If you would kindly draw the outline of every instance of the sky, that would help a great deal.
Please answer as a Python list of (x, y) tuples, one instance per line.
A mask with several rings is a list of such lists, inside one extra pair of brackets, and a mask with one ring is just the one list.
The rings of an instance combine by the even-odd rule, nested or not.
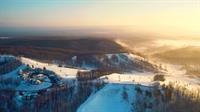
[(200, 37), (200, 0), (0, 0), (0, 33), (13, 29), (17, 31), (17, 29), (22, 28), (26, 29), (27, 28), (57, 28), (61, 29), (68, 28), (77, 28), (81, 29), (98, 27), (105, 28), (112, 27), (110, 28), (117, 27), (123, 29), (123, 31), (132, 32), (147, 32), (163, 35), (169, 36), (173, 35), (182, 36), (189, 36)]

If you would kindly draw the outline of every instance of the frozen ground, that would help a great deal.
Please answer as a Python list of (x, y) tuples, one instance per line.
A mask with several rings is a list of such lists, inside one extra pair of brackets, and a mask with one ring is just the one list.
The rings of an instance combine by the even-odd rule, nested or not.
[(37, 61), (27, 58), (23, 57), (21, 59), (24, 64), (34, 65), (34, 67), (39, 68), (47, 67), (45, 68), (54, 72), (58, 75), (63, 78), (76, 78), (76, 75), (78, 71), (84, 71), (84, 70), (72, 68), (60, 67), (57, 66), (59, 65), (53, 64), (44, 63)]
[[(155, 73), (147, 72), (136, 72), (134, 71), (130, 73), (125, 73), (121, 74), (115, 73), (101, 77), (100, 79), (102, 79), (109, 83), (108, 85), (107, 85), (102, 89), (88, 98), (87, 101), (82, 104), (78, 110), (78, 112), (130, 112), (132, 108), (131, 106), (131, 102), (129, 101), (133, 101), (134, 93), (134, 84), (139, 84), (147, 86), (152, 86), (150, 85), (154, 84), (153, 78), (155, 75)], [(165, 65), (168, 71), (164, 73), (166, 81), (160, 83), (168, 84), (171, 82), (189, 89), (194, 91), (198, 88), (200, 88), (199, 85), (199, 79), (195, 78), (191, 78), (186, 75), (185, 74), (185, 70), (181, 70), (179, 66), (171, 65)], [(58, 67), (58, 65), (39, 62), (31, 59), (25, 58), (23, 56), (22, 61), (25, 64), (33, 65), (37, 68), (41, 68), (46, 67), (46, 69), (53, 71), (57, 74), (64, 79), (68, 79), (71, 78), (75, 79), (76, 75), (79, 70), (79, 69), (74, 68)], [(28, 84), (22, 82), (17, 88), (18, 89), (35, 90), (49, 87), (52, 84), (47, 81), (47, 82), (43, 83), (39, 85), (26, 85)], [(24, 67), (25, 66), (20, 66), (18, 69), (6, 75), (4, 76), (8, 77), (15, 76), (13, 75), (17, 73), (17, 70), (18, 70)], [(123, 99), (122, 94), (122, 92), (125, 88), (127, 92), (129, 97), (128, 96), (128, 101)], [(126, 55), (131, 59), (139, 58), (137, 56), (130, 54), (123, 54)]]
[[(155, 73), (147, 72), (137, 72), (133, 71), (132, 73), (127, 73), (121, 74), (115, 73), (108, 75), (100, 77), (109, 83), (127, 84), (139, 84), (147, 86), (153, 85), (156, 82), (152, 80), (156, 74)], [(188, 76), (185, 74), (185, 70), (181, 69), (179, 66), (169, 65), (168, 66), (168, 71), (162, 74), (166, 75), (165, 76), (165, 81), (161, 82), (160, 83), (160, 84), (164, 84), (168, 85), (170, 83), (176, 84), (177, 86), (181, 86), (193, 91), (199, 89), (200, 91), (200, 79), (198, 78), (192, 78)]]
[[(165, 72), (165, 76), (166, 80), (162, 83), (169, 84), (171, 82), (172, 82), (176, 84), (187, 88), (193, 90), (200, 89), (200, 78), (196, 77), (191, 77), (187, 75), (185, 70), (180, 68), (182, 67), (181, 66), (169, 64), (161, 62), (157, 63), (151, 60), (147, 60), (151, 63), (155, 65), (162, 64), (168, 70), (166, 71), (162, 71)], [(160, 40), (155, 40), (153, 45), (158, 47), (163, 46), (173, 46), (175, 48), (179, 47), (196, 46), (200, 46), (200, 41), (186, 40), (166, 40), (162, 39)], [(129, 48), (129, 46), (125, 43), (119, 40), (115, 40), (117, 41), (115, 42), (124, 47)], [(132, 57), (135, 56), (135, 58), (143, 59), (142, 57), (134, 55), (132, 55)], [(147, 81), (146, 78), (143, 78), (141, 77), (142, 80)], [(135, 75), (133, 74), (134, 76), (132, 77), (135, 77)], [(152, 76), (148, 76), (146, 77), (150, 77)], [(140, 80), (139, 82), (141, 82)]]
[[(133, 103), (135, 95), (134, 90), (135, 84), (140, 84), (146, 86), (150, 86), (154, 83), (153, 78), (156, 74), (149, 72), (137, 72), (133, 71), (132, 73), (125, 73), (121, 74), (115, 73), (101, 77), (99, 78), (109, 83), (104, 88), (100, 90), (96, 93), (91, 95), (79, 108), (77, 111), (80, 112), (131, 112), (132, 108), (131, 103)], [(170, 65), (166, 64), (167, 72), (164, 73), (166, 80), (163, 82), (159, 82), (161, 83), (168, 84), (171, 82), (176, 83), (176, 84), (184, 87), (194, 91), (200, 88), (199, 83), (199, 79), (195, 78), (191, 78), (186, 75), (185, 74), (185, 70), (180, 69), (180, 66)], [(33, 65), (37, 68), (41, 68), (46, 67), (46, 69), (51, 70), (64, 79), (68, 79), (71, 78), (75, 79), (77, 73), (80, 69), (62, 67), (58, 67), (58, 65), (39, 62), (28, 58), (21, 58), (23, 63), (26, 64)], [(27, 85), (27, 83), (21, 82), (21, 84), (16, 88), (19, 90), (36, 90), (40, 89), (47, 88), (52, 85), (51, 84), (48, 80), (38, 85)], [(24, 68), (25, 66), (23, 65), (11, 72), (2, 76), (2, 77), (7, 78), (12, 77), (16, 77), (17, 71)], [(128, 96), (127, 100), (123, 98), (122, 94), (124, 90), (127, 92), (127, 96)], [(130, 59), (138, 58), (137, 56), (130, 54), (125, 54), (128, 55)]]
[[(101, 78), (110, 83), (129, 84), (136, 84), (138, 83), (144, 85), (150, 85), (155, 82), (153, 82), (153, 78), (155, 75), (154, 73), (148, 72), (137, 72), (133, 71), (132, 73), (128, 73), (120, 74), (115, 73), (105, 76), (101, 77)], [(192, 78), (185, 75), (185, 70), (180, 69), (180, 67), (175, 65), (165, 64), (166, 68), (167, 68), (167, 72), (164, 73), (166, 80), (163, 82), (162, 83), (168, 84), (169, 82), (173, 82), (185, 87), (190, 88), (188, 89), (200, 88), (199, 85), (199, 81), (200, 79), (196, 78)], [(72, 78), (76, 78), (76, 76), (77, 72), (82, 69), (59, 67), (57, 65), (53, 64), (44, 63), (36, 61), (31, 59), (25, 58), (23, 56), (22, 61), (22, 62), (26, 64), (33, 65), (36, 67), (41, 68), (45, 67), (49, 70), (53, 71), (60, 76), (65, 79)], [(135, 58), (142, 58), (131, 54), (123, 54), (126, 55), (130, 58), (134, 59)], [(83, 69), (82, 71), (84, 71)]]
[(153, 82), (153, 78), (155, 74), (154, 74), (150, 72), (146, 72), (142, 73), (138, 72), (131, 72), (133, 73), (129, 73), (121, 74), (115, 73), (105, 76), (104, 76), (100, 78), (105, 79), (105, 81), (109, 83), (128, 84), (136, 84), (151, 85)]
[(27, 67), (24, 65), (19, 66), (17, 69), (16, 69), (9, 73), (1, 75), (0, 77), (5, 78), (3, 79), (12, 78), (17, 78), (17, 74), (20, 69), (23, 69)]
[(46, 79), (40, 84), (35, 85), (33, 84), (28, 83), (25, 81), (21, 81), (20, 85), (16, 88), (16, 90), (23, 91), (28, 91), (32, 92), (41, 90), (46, 89), (52, 86), (52, 84), (49, 78), (47, 76)]
[[(78, 112), (133, 112), (131, 111), (132, 107), (131, 104), (134, 100), (134, 87), (133, 85), (117, 84), (109, 84), (95, 94), (91, 95), (87, 100), (86, 102), (81, 105), (77, 111)], [(123, 98), (123, 91), (126, 91), (127, 93), (128, 98), (126, 99)]]
[(200, 79), (195, 77), (196, 78), (190, 77), (186, 74), (186, 70), (182, 69), (181, 70), (181, 66), (168, 64), (165, 64), (166, 67), (168, 71), (166, 73), (166, 77), (165, 75), (166, 81), (163, 83), (168, 84), (171, 82), (175, 83), (177, 85), (182, 86), (190, 90), (195, 91), (198, 89), (200, 89)]

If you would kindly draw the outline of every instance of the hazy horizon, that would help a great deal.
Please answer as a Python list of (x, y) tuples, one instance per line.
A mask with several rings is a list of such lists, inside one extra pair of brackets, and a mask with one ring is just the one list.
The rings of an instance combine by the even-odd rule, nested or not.
[(200, 28), (199, 24), (200, 16), (200, 2), (195, 0), (168, 0), (170, 1), (162, 0), (126, 0), (124, 1), (120, 0), (116, 1), (112, 0), (105, 0), (101, 1), (93, 0), (78, 0), (74, 1), (70, 0), (56, 0), (58, 1), (50, 0), (17, 0), (13, 1), (9, 0), (0, 0), (0, 36), (14, 36), (18, 35), (22, 36), (39, 35), (51, 35), (55, 36), (76, 35), (108, 35), (121, 36), (121, 34), (132, 35), (142, 34), (155, 36), (157, 38), (161, 37), (176, 38), (200, 38)]

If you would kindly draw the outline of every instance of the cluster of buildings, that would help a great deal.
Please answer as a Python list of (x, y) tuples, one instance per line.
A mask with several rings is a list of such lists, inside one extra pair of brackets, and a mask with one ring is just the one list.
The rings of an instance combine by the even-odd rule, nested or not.
[(25, 80), (34, 85), (36, 85), (40, 84), (45, 81), (47, 81), (48, 77), (49, 76), (45, 75), (47, 71), (40, 69), (39, 68), (33, 69), (29, 67), (23, 70), (20, 70), (18, 74), (21, 79)]

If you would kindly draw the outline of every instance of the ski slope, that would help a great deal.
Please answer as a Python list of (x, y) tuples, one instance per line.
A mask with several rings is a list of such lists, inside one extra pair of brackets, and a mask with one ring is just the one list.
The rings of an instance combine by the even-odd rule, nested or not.
[[(95, 94), (91, 95), (78, 109), (77, 112), (134, 112), (130, 110), (132, 110), (132, 106), (131, 104), (134, 100), (135, 93), (134, 92), (134, 87), (133, 85), (117, 84), (109, 84)], [(128, 98), (126, 99), (123, 98), (123, 91), (126, 91), (127, 93)]]
[(61, 77), (65, 79), (68, 78), (76, 78), (76, 75), (78, 71), (85, 71), (87, 70), (80, 69), (70, 68), (62, 67), (58, 67), (58, 65), (54, 64), (43, 63), (38, 61), (33, 60), (28, 58), (22, 57), (21, 59), (22, 63), (27, 64), (31, 65), (30, 66), (32, 65), (36, 68), (40, 68), (47, 67), (45, 68), (54, 72)]
[(155, 74), (150, 72), (138, 72), (134, 71), (131, 73), (126, 73), (122, 74), (114, 73), (109, 75), (103, 76), (99, 79), (103, 79), (106, 81), (104, 82), (119, 84), (140, 84), (149, 86), (150, 85), (154, 82), (153, 79), (153, 78)]

